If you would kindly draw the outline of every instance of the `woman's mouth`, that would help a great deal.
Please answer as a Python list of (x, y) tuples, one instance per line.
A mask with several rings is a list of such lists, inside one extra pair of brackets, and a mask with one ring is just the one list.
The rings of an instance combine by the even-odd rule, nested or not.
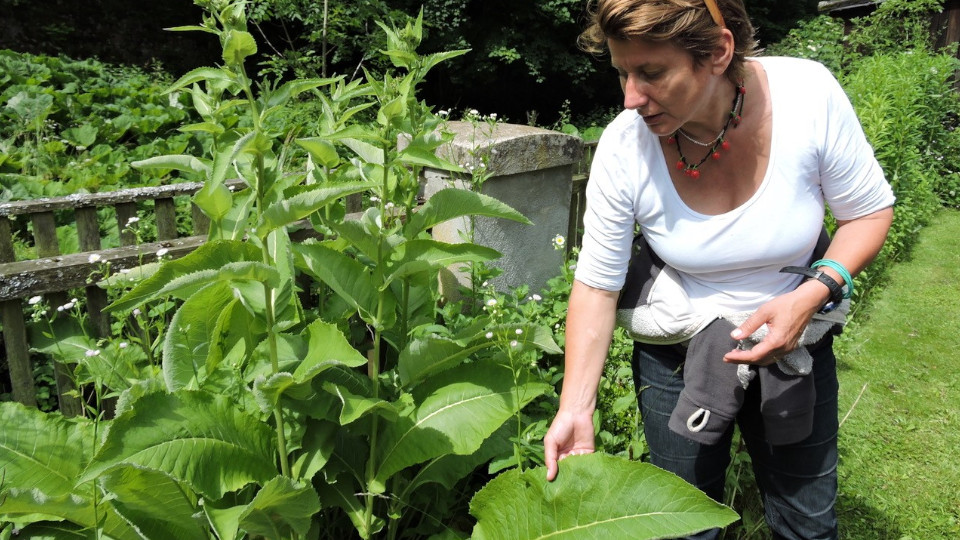
[(664, 113), (656, 113), (658, 114), (642, 115), (644, 122), (648, 125), (657, 124), (661, 119)]

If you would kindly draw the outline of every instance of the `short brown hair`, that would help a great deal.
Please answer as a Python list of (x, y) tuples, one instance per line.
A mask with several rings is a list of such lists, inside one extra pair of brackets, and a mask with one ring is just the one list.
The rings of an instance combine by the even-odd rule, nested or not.
[[(588, 26), (578, 39), (579, 44), (585, 51), (597, 54), (605, 52), (608, 39), (624, 40), (641, 39), (659, 42), (669, 41), (688, 51), (698, 65), (711, 55), (720, 38), (720, 28), (711, 16), (704, 0), (591, 0), (588, 10)], [(759, 55), (754, 28), (746, 13), (742, 0), (716, 0), (727, 27), (734, 36), (734, 56), (725, 74), (735, 83), (743, 80), (745, 73), (745, 57)]]

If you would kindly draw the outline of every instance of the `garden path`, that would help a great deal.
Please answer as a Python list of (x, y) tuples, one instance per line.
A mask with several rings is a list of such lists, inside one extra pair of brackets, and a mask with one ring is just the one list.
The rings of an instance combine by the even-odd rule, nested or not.
[(842, 423), (840, 438), (840, 499), (838, 506), (843, 537), (858, 540), (960, 538), (960, 460), (956, 460), (960, 442), (960, 288), (960, 210), (942, 210), (922, 232), (909, 260), (895, 265), (883, 290), (873, 298), (866, 317), (844, 333), (839, 350), (840, 412)]

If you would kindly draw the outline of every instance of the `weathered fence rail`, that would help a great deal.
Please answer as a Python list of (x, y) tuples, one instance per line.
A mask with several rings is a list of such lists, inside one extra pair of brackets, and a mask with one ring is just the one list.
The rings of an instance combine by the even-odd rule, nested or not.
[[(109, 332), (109, 321), (102, 311), (107, 302), (106, 291), (87, 282), (103, 264), (109, 263), (112, 271), (121, 271), (155, 259), (157, 250), (166, 248), (173, 258), (186, 253), (203, 243), (209, 223), (202, 213), (192, 206), (193, 236), (179, 239), (176, 222), (176, 199), (189, 197), (203, 187), (201, 183), (184, 183), (165, 186), (129, 189), (99, 194), (82, 194), (0, 204), (0, 313), (2, 317), (4, 345), (14, 399), (25, 404), (36, 406), (35, 389), (22, 300), (42, 294), (49, 305), (62, 305), (68, 302), (68, 291), (84, 288), (86, 305), (94, 333), (105, 338)], [(127, 226), (131, 219), (139, 216), (147, 201), (152, 201), (157, 231), (156, 241), (137, 245), (137, 239)], [(16, 261), (12, 223), (16, 219), (27, 219), (31, 225), (37, 259)], [(55, 374), (61, 411), (69, 415), (79, 413), (80, 402), (69, 392), (73, 384), (62, 366), (57, 365)], [(119, 236), (120, 247), (103, 249), (98, 211), (103, 208), (112, 208)], [(56, 232), (58, 212), (61, 219), (75, 223), (80, 253), (62, 254)]]
[[(113, 274), (156, 260), (158, 250), (165, 249), (168, 257), (176, 258), (186, 254), (205, 242), (209, 221), (188, 199), (203, 187), (201, 183), (183, 183), (165, 186), (129, 189), (97, 194), (82, 194), (0, 204), (0, 314), (2, 318), (4, 348), (14, 400), (36, 407), (36, 392), (26, 325), (25, 300), (41, 294), (49, 306), (67, 304), (70, 291), (83, 289), (85, 304), (94, 332), (100, 337), (109, 337), (110, 320), (103, 310), (107, 303), (107, 292), (90, 282), (106, 263)], [(543, 159), (544, 150), (555, 151), (558, 144), (570, 144), (550, 132), (514, 127), (490, 135), (484, 144), (510, 166), (503, 175), (490, 178), (494, 187), (501, 177), (507, 185), (531, 183), (521, 190), (511, 186), (505, 193), (525, 200), (504, 202), (518, 206), (529, 205), (529, 193), (543, 193), (537, 182), (570, 182), (569, 216), (563, 218), (569, 248), (579, 245), (585, 202), (585, 190), (594, 143), (583, 144), (582, 152), (567, 152), (567, 159)], [(14, 248), (13, 220), (30, 220), (37, 258), (17, 261)], [(57, 364), (56, 375), (60, 409), (65, 415), (79, 414), (81, 404), (71, 391), (72, 383), (65, 366)], [(157, 234), (155, 241), (139, 243), (127, 226), (131, 218), (142, 216), (151, 207), (155, 218)], [(80, 253), (62, 254), (55, 231), (58, 219), (75, 224)], [(120, 246), (103, 249), (99, 213), (104, 208), (111, 209), (120, 239)], [(192, 235), (180, 237), (177, 225), (178, 204), (183, 212), (190, 205)], [(529, 255), (529, 238), (507, 238), (520, 244), (519, 250)], [(535, 153), (536, 158), (510, 155), (518, 153)], [(544, 176), (543, 170), (554, 171), (554, 177)], [(474, 151), (478, 142), (470, 138), (469, 143)], [(517, 168), (517, 161), (531, 164)], [(508, 252), (511, 247), (493, 246)]]

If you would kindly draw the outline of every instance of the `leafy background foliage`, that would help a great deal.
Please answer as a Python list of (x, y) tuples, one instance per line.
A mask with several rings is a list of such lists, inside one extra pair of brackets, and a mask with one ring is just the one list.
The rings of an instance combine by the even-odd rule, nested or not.
[[(361, 65), (378, 72), (387, 66), (376, 50), (380, 47), (376, 20), (400, 25), (423, 8), (425, 50), (472, 49), (468, 55), (439, 67), (425, 83), (421, 93), (432, 105), (447, 109), (493, 111), (517, 124), (533, 120), (542, 125), (553, 125), (564, 102), (569, 101), (577, 125), (604, 124), (611, 108), (620, 105), (619, 89), (606, 58), (593, 58), (580, 52), (574, 44), (584, 22), (585, 0), (539, 0), (531, 3), (506, 0), (317, 0), (255, 0), (251, 2), (252, 30), (263, 47), (247, 61), (249, 69), (293, 76), (359, 75)], [(78, 58), (96, 57), (108, 62), (144, 66), (161, 65), (176, 77), (198, 66), (214, 64), (220, 52), (199, 35), (167, 33), (160, 30), (199, 18), (199, 11), (187, 0), (133, 4), (119, 0), (94, 0), (80, 4), (63, 0), (0, 0), (6, 23), (0, 29), (0, 48)], [(816, 15), (816, 1), (781, 2), (774, 0), (748, 0), (746, 4), (757, 26), (761, 43), (766, 46), (778, 42), (797, 21)], [(326, 12), (327, 71), (323, 74), (324, 3)], [(568, 92), (572, 84), (579, 92)]]

